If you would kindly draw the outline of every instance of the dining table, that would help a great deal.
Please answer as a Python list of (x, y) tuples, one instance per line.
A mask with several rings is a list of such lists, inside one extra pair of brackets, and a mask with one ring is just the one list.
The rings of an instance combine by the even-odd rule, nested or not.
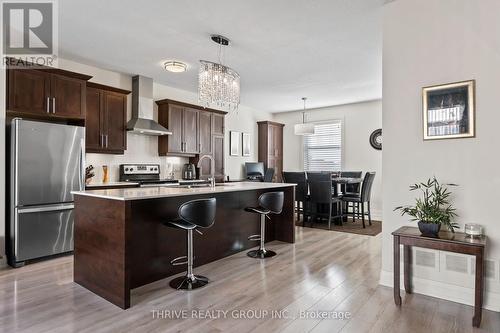
[(334, 196), (338, 196), (340, 192), (344, 193), (345, 191), (345, 186), (349, 184), (361, 184), (363, 180), (362, 178), (346, 177), (335, 177), (335, 175), (332, 175), (332, 184), (334, 191)]

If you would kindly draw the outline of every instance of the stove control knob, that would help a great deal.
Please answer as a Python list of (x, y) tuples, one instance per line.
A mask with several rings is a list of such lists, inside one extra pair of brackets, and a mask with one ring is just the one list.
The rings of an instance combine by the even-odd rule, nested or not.
[(125, 168), (125, 171), (129, 171), (129, 169), (127, 168)]

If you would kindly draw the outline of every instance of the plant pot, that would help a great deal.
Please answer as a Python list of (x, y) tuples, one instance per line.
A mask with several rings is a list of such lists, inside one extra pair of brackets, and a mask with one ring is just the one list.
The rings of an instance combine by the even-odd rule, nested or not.
[(419, 229), (423, 236), (430, 236), (437, 237), (441, 227), (441, 224), (429, 223), (419, 221), (418, 224)]

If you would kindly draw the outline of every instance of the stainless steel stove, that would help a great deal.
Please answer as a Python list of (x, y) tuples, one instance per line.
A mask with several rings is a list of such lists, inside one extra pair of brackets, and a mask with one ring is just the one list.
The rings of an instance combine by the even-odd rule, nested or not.
[(186, 180), (164, 179), (159, 178), (161, 173), (159, 164), (121, 164), (119, 167), (119, 180), (123, 182), (134, 182), (139, 183), (141, 187), (175, 186), (181, 185), (204, 184), (208, 182), (207, 180)]
[(127, 182), (138, 182), (142, 187), (151, 186), (158, 186), (165, 185), (169, 184), (174, 185), (178, 184), (178, 181), (174, 179), (160, 179), (160, 165), (156, 164), (121, 164), (119, 167), (119, 177), (120, 181)]

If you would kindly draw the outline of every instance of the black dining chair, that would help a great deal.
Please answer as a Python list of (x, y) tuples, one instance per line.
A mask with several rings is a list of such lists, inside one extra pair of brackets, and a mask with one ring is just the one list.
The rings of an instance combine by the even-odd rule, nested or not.
[(265, 172), (265, 173), (264, 177), (263, 182), (273, 182), (273, 179), (275, 171), (274, 168), (267, 168)]
[[(325, 181), (308, 181), (310, 193), (310, 199), (311, 209), (315, 208), (314, 211), (311, 211), (311, 227), (313, 226), (313, 222), (317, 217), (321, 218), (326, 217), (328, 218), (328, 228), (331, 229), (331, 222), (332, 218), (339, 218), (341, 224), (342, 224), (343, 214), (342, 202), (341, 198), (334, 196), (331, 180), (331, 179)], [(319, 205), (328, 205), (328, 212), (323, 212), (319, 210)], [(336, 211), (340, 213), (332, 217), (333, 209), (333, 204), (336, 204)]]
[(316, 181), (331, 181), (331, 172), (306, 172), (307, 181), (309, 182)]
[[(360, 192), (361, 184), (359, 183), (355, 184), (346, 184), (345, 187), (344, 194), (353, 195), (360, 195)], [(362, 172), (360, 171), (343, 171), (340, 173), (340, 177), (345, 178), (361, 178), (362, 176)]]
[(302, 214), (302, 225), (304, 226), (307, 214), (308, 214), (309, 203), (308, 189), (307, 185), (305, 172), (283, 172), (283, 179), (285, 183), (294, 183), (298, 185), (295, 188), (295, 210), (297, 214), (297, 221), (300, 221), (300, 214)]
[[(358, 197), (360, 195), (361, 183), (357, 183), (355, 184), (346, 184), (342, 186), (342, 196)], [(340, 173), (340, 177), (347, 178), (361, 178), (362, 176), (362, 172), (360, 171), (343, 171)], [(350, 207), (348, 202), (344, 203), (346, 204), (345, 211), (348, 212)], [(353, 211), (354, 209), (354, 203), (351, 203), (352, 207)]]
[[(375, 172), (367, 172), (364, 177), (363, 182), (361, 188), (361, 192), (359, 196), (343, 196), (342, 201), (346, 203), (349, 209), (349, 203), (352, 203), (352, 215), (353, 221), (361, 216), (362, 220), (363, 228), (365, 228), (365, 216), (368, 216), (369, 225), (372, 225), (371, 218), (371, 205), (370, 207), (372, 185), (375, 177)], [(367, 205), (367, 211), (365, 211), (365, 202)], [(350, 214), (347, 210), (346, 215)]]
[[(305, 173), (307, 174), (306, 175), (308, 187), (308, 193), (310, 193), (310, 182), (319, 181), (330, 181), (331, 183), (332, 178), (332, 174), (331, 172), (321, 171), (309, 171)], [(327, 206), (324, 204), (315, 204), (314, 207), (315, 209), (320, 211), (324, 214), (326, 214)], [(336, 189), (335, 186), (332, 190), (333, 193), (336, 194)], [(310, 208), (312, 209), (313, 205), (311, 203)], [(333, 185), (332, 182), (331, 185)]]

